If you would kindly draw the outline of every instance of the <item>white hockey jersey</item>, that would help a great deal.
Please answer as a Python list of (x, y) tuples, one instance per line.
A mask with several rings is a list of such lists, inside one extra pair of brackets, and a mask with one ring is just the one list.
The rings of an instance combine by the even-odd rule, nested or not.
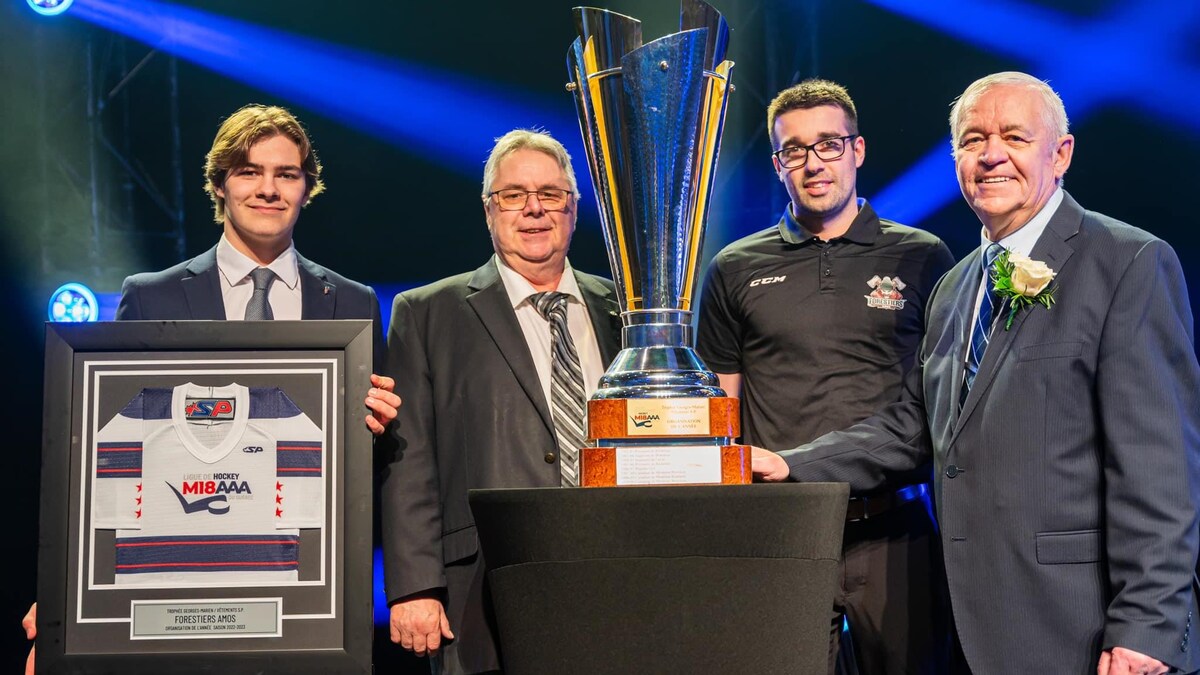
[(202, 387), (188, 383), (172, 388), (145, 388), (99, 431), (94, 444), (92, 522), (94, 529), (117, 529), (115, 579), (118, 584), (160, 585), (164, 582), (201, 583), (253, 582), (257, 584), (297, 580), (299, 528), (321, 528), (324, 523), (324, 433), (279, 388), (249, 388), (234, 383), (223, 387)]

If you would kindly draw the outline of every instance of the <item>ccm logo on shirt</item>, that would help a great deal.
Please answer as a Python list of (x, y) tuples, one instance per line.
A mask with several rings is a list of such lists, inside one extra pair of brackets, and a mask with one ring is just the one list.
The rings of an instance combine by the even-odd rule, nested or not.
[(786, 275), (780, 276), (766, 277), (753, 280), (749, 284), (750, 287), (754, 287), (762, 285), (772, 284), (782, 282), (786, 279)]

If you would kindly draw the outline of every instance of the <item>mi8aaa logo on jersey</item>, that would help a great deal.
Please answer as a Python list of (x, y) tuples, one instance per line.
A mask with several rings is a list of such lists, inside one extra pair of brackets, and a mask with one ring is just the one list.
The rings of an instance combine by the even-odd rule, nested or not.
[[(185, 514), (191, 514), (205, 511), (217, 515), (222, 515), (228, 512), (229, 508), (225, 494), (219, 494), (190, 501), (183, 496), (180, 491), (168, 482), (168, 486), (175, 494)], [(213, 481), (197, 481), (183, 484), (184, 493), (194, 492), (196, 484), (213, 483)]]
[(902, 310), (906, 300), (900, 293), (907, 285), (898, 277), (874, 276), (866, 283), (873, 289), (871, 293), (865, 296), (868, 307), (894, 311)]
[(233, 419), (235, 415), (235, 399), (209, 399), (188, 397), (186, 401), (185, 418), (191, 420)]

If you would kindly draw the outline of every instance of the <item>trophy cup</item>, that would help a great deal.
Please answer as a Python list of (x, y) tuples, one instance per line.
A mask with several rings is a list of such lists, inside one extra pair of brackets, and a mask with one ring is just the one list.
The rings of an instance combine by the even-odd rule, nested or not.
[(580, 451), (582, 486), (750, 483), (750, 447), (733, 443), (740, 432), (737, 399), (729, 398), (693, 349), (692, 304), (733, 63), (724, 59), (730, 30), (721, 14), (701, 0), (682, 0), (681, 31), (642, 45), (640, 21), (596, 8), (574, 8), (578, 36), (567, 55), (573, 92), (622, 316), (622, 348), (588, 403), (588, 438), (593, 445)]

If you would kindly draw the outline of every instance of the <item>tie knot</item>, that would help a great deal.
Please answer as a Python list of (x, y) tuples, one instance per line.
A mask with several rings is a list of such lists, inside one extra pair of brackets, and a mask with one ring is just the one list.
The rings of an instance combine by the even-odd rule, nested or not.
[(550, 320), (556, 315), (564, 315), (569, 295), (564, 293), (554, 291), (538, 293), (530, 297), (531, 302), (537, 310), (545, 319)]
[(985, 272), (989, 271), (992, 267), (995, 261), (1004, 250), (1003, 246), (997, 243), (991, 243), (985, 250), (983, 258), (983, 264)]
[(253, 284), (254, 290), (264, 290), (269, 288), (273, 281), (276, 275), (271, 269), (263, 267), (257, 267), (250, 274)]

